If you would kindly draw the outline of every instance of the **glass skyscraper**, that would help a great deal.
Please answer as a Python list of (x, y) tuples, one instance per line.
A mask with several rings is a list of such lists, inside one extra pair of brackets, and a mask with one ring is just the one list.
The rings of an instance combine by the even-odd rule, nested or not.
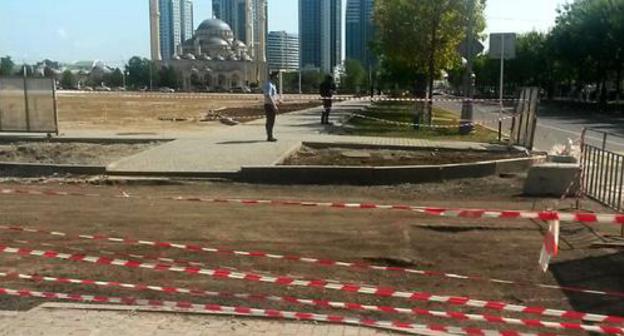
[(268, 30), (268, 11), (267, 0), (213, 0), (212, 5), (213, 15), (217, 18), (227, 23), (232, 28), (235, 38), (247, 44), (254, 59), (260, 62), (266, 62), (266, 45)]
[(366, 69), (374, 63), (374, 55), (369, 45), (373, 41), (374, 35), (373, 10), (374, 12), (374, 0), (347, 0), (346, 19), (346, 59), (353, 59), (359, 61)]
[(193, 5), (192, 0), (159, 0), (160, 24), (160, 46), (162, 59), (166, 61), (171, 59), (176, 52), (176, 49), (183, 41), (192, 37), (194, 28), (193, 19)]
[(301, 68), (317, 68), (326, 73), (333, 73), (335, 69), (342, 62), (342, 30), (341, 28), (342, 0), (299, 0), (299, 23), (300, 45), (300, 64)]
[(267, 48), (269, 71), (277, 71), (281, 70), (286, 71), (296, 71), (299, 67), (299, 39), (297, 35), (288, 33), (284, 31), (271, 31), (268, 36)]

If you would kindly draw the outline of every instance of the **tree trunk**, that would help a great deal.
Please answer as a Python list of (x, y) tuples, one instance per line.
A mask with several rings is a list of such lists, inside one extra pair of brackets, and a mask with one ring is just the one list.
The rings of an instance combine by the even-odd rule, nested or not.
[(432, 27), (431, 37), (430, 52), (428, 68), (428, 91), (427, 112), (426, 114), (427, 118), (427, 124), (432, 126), (433, 112), (433, 90), (435, 75), (435, 53), (437, 46), (437, 31), (439, 23), (438, 22), (438, 15), (436, 12), (436, 16), (434, 19)]

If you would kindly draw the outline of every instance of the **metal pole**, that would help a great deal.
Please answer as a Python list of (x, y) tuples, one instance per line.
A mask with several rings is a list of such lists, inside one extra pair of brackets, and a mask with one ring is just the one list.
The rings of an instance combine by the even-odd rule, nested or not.
[(56, 89), (56, 82), (53, 78), (52, 82), (53, 82), (52, 88), (53, 92), (53, 103), (54, 115), (54, 119), (56, 134), (58, 137), (59, 133), (59, 128), (58, 107)]
[(280, 99), (283, 100), (283, 70), (279, 70), (279, 91)]
[(500, 73), (499, 102), (498, 125), (498, 137), (499, 143), (502, 139), (502, 115), (503, 109), (504, 87), (504, 70), (505, 48), (505, 41), (504, 34), (501, 34), (501, 50)]
[(149, 66), (149, 81), (150, 91), (153, 91), (153, 87), (152, 70), (153, 72), (152, 68), (152, 64), (150, 61)]
[(29, 107), (28, 92), (27, 71), (26, 64), (24, 64), (23, 75), (24, 94), (25, 102), (25, 110), (26, 128), (27, 132), (30, 132), (30, 118)]

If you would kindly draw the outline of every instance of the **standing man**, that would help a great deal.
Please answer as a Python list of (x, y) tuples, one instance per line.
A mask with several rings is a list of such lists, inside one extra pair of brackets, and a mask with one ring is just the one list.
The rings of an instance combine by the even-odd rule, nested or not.
[(334, 81), (332, 76), (327, 75), (325, 79), (320, 86), (320, 94), (323, 100), (324, 112), (323, 110), (321, 124), (325, 125), (330, 124), (329, 119), (330, 114), (332, 109), (332, 98), (336, 91), (336, 85)]
[(274, 83), (276, 81), (277, 73), (271, 73), (268, 81), (264, 84), (263, 88), (264, 100), (264, 106), (266, 118), (266, 125), (267, 141), (271, 142), (275, 142), (278, 140), (273, 137), (273, 130), (278, 109), (278, 104), (277, 91), (276, 87)]

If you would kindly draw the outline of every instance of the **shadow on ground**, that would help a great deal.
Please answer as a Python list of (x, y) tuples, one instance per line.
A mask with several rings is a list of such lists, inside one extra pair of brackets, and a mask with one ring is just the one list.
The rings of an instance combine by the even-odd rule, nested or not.
[[(599, 290), (624, 293), (624, 252), (618, 252), (618, 253), (599, 256), (594, 256), (570, 261), (560, 262), (551, 265), (551, 271), (561, 286), (588, 288)], [(572, 308), (578, 311), (613, 315), (624, 316), (624, 298), (621, 296), (605, 296), (565, 291)]]

